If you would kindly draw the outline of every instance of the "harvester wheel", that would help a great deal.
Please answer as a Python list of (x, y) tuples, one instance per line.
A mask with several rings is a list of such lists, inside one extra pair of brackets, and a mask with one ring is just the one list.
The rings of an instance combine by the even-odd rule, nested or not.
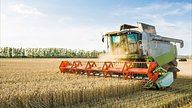
[(175, 80), (177, 77), (177, 72), (173, 72), (173, 76)]
[(175, 67), (170, 68), (168, 70), (169, 72), (173, 72), (173, 76), (175, 80), (177, 77), (177, 73), (179, 70)]

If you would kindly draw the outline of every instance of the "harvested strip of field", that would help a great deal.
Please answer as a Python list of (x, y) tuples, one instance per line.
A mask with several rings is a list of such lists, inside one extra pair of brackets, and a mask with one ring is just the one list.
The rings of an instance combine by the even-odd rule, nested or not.
[(117, 78), (89, 77), (83, 75), (65, 74), (57, 73), (60, 61), (58, 58), (57, 60), (51, 59), (46, 60), (40, 59), (23, 59), (25, 60), (17, 59), (0, 59), (0, 101), (0, 107), (5, 108), (14, 107), (12, 108), (29, 107), (39, 107), (37, 108), (46, 107), (71, 106), (71, 105), (90, 101), (94, 101), (102, 99), (106, 99), (112, 97), (116, 97), (132, 93), (141, 89), (142, 87), (143, 81), (134, 80), (128, 81), (121, 79)]

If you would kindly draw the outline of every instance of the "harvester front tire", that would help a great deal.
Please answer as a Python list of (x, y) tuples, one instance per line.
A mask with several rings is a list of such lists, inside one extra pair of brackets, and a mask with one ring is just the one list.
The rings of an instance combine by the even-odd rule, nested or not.
[(177, 77), (177, 72), (173, 72), (173, 76), (175, 80)]
[(176, 72), (174, 68), (171, 68), (167, 70), (170, 72), (173, 72), (173, 78), (176, 79), (177, 77), (177, 70)]

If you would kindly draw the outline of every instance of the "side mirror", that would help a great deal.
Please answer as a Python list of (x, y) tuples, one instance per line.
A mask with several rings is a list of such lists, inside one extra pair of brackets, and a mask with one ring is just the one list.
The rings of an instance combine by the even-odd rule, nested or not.
[(104, 44), (104, 34), (102, 37), (102, 41)]

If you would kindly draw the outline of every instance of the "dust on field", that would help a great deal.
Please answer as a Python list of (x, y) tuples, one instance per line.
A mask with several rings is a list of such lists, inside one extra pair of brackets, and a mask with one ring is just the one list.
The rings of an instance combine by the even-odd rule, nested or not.
[(187, 59), (187, 61), (178, 61), (178, 67), (177, 68), (181, 71), (177, 73), (180, 75), (191, 76), (192, 78), (192, 59)]

